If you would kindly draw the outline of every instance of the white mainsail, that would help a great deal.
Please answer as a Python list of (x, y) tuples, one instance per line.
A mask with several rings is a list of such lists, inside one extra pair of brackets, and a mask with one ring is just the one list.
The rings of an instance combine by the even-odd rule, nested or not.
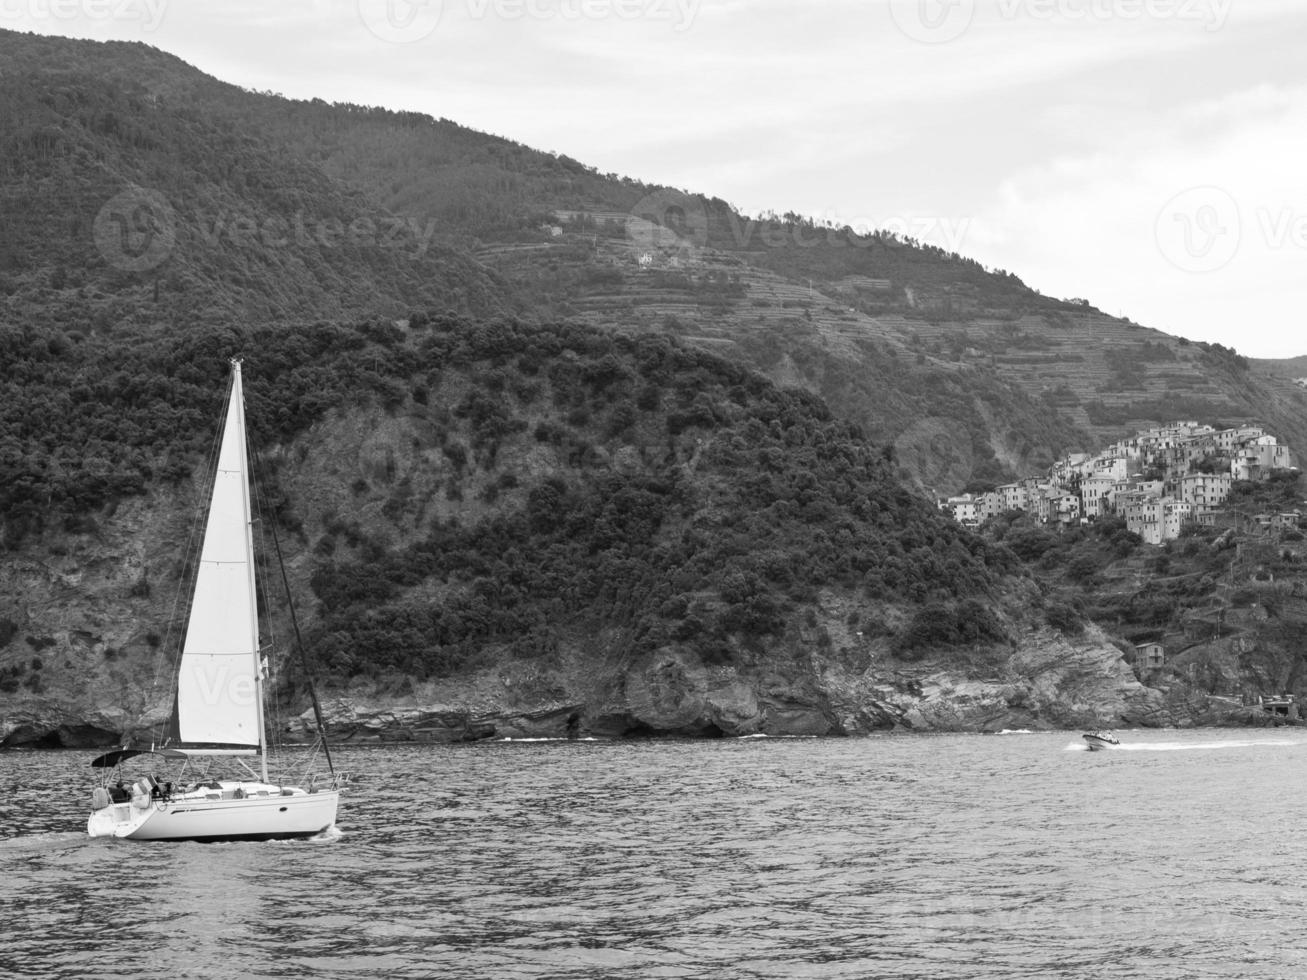
[(187, 744), (255, 746), (262, 745), (262, 711), (259, 670), (258, 631), (240, 362), (233, 362), (232, 386), (178, 678), (176, 708), (180, 739)]

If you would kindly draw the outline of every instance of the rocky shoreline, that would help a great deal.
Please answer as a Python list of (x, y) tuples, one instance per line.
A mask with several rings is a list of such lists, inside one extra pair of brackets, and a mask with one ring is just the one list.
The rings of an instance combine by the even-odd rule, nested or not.
[[(834, 662), (814, 662), (785, 674), (773, 664), (756, 672), (705, 665), (691, 650), (669, 647), (639, 660), (603, 670), (580, 658), (543, 677), (535, 665), (505, 662), (471, 677), (408, 689), (404, 694), (364, 687), (323, 697), (324, 718), (332, 744), (453, 743), (506, 739), (602, 739), (791, 736), (855, 737), (881, 733), (1044, 731), (1086, 728), (1268, 727), (1299, 722), (1185, 689), (1159, 690), (1141, 685), (1116, 648), (1096, 634), (1074, 642), (1047, 631), (1032, 635), (982, 675), (947, 663), (850, 667)], [(98, 748), (148, 739), (167, 714), (162, 705), (135, 719), (123, 708), (67, 693), (11, 700), (0, 720), (0, 748)], [(303, 710), (280, 723), (284, 740), (308, 741), (313, 731), (312, 710)], [(546, 701), (531, 693), (545, 690), (560, 695)]]

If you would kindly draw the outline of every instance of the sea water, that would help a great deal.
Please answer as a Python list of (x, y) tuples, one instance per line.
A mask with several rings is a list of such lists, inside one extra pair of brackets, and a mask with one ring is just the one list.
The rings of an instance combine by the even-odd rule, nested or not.
[(338, 749), (339, 762), (361, 775), (342, 801), (338, 831), (312, 841), (231, 844), (143, 843), (85, 838), (93, 753), (27, 752), (0, 754), (0, 976), (54, 978), (670, 978), (1277, 978), (1307, 976), (1307, 848), (1303, 848), (1307, 731), (1120, 732), (1122, 749), (1090, 754), (1077, 733), (651, 742), (540, 742)]

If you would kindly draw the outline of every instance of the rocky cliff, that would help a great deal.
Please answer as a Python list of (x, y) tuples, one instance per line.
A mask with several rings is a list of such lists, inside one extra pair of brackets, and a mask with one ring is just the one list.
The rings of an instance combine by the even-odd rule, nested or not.
[[(1044, 632), (1026, 637), (991, 677), (976, 677), (950, 664), (904, 666), (885, 661), (859, 669), (842, 658), (813, 657), (810, 671), (798, 676), (708, 666), (690, 650), (666, 649), (596, 674), (590, 661), (552, 677), (519, 677), (499, 668), (449, 690), (418, 689), (398, 699), (366, 691), (342, 692), (328, 704), (329, 723), (336, 738), (354, 741), (448, 741), (502, 738), (590, 736), (607, 737), (672, 736), (700, 737), (865, 735), (873, 732), (994, 731), (1085, 726), (1159, 726), (1186, 722), (1187, 716), (1168, 708), (1161, 693), (1141, 686), (1116, 649), (1098, 637), (1072, 645), (1062, 638)], [(542, 685), (556, 697), (521, 699), (521, 691), (541, 690)], [(305, 713), (290, 728), (304, 735), (311, 718)]]
[[(492, 738), (587, 737), (857, 736), (875, 732), (992, 731), (1097, 726), (1162, 726), (1193, 723), (1196, 715), (1187, 704), (1169, 704), (1161, 693), (1140, 685), (1116, 648), (1097, 637), (1073, 644), (1046, 632), (1027, 636), (991, 676), (980, 677), (947, 663), (910, 666), (876, 662), (861, 670), (841, 660), (813, 656), (808, 670), (798, 673), (707, 665), (692, 649), (670, 648), (629, 660), (615, 649), (599, 663), (578, 650), (551, 671), (508, 662), (448, 682), (379, 686), (361, 683), (325, 692), (324, 708), (330, 736), (334, 742), (411, 741), (468, 741)], [(48, 682), (41, 690), (7, 698), (0, 724), (0, 744), (82, 747), (115, 744), (162, 722), (167, 709), (147, 684), (128, 678), (124, 663), (108, 671), (92, 665), (99, 654), (80, 631), (57, 635), (52, 659), (77, 657), (84, 672), (72, 683)], [(286, 704), (280, 725), (286, 738), (308, 738), (312, 713)]]

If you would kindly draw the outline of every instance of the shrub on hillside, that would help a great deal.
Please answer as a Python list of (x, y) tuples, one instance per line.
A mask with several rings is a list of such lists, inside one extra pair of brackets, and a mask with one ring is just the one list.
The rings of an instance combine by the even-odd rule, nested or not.
[(906, 659), (914, 659), (928, 648), (968, 646), (1007, 642), (1010, 638), (1002, 624), (991, 610), (975, 599), (967, 599), (960, 602), (934, 602), (920, 608), (913, 616), (909, 624), (900, 636), (896, 645), (897, 652)]
[(1045, 619), (1050, 626), (1068, 635), (1080, 635), (1084, 631), (1085, 621), (1078, 611), (1069, 603), (1056, 601), (1048, 604), (1045, 610)]

